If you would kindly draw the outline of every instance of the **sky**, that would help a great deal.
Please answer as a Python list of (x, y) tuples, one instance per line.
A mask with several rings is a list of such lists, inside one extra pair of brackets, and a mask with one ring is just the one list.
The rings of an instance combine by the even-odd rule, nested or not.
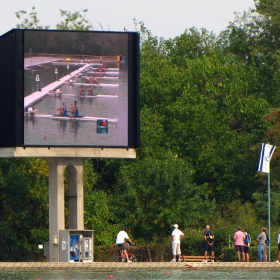
[(100, 23), (105, 31), (123, 31), (125, 27), (129, 31), (135, 31), (133, 19), (135, 19), (139, 22), (143, 22), (145, 27), (150, 30), (153, 36), (163, 37), (166, 39), (173, 38), (180, 35), (188, 28), (195, 27), (198, 29), (205, 28), (209, 31), (213, 31), (217, 35), (227, 27), (230, 21), (234, 21), (234, 12), (243, 12), (255, 7), (253, 0), (153, 0), (61, 0), (49, 0), (45, 1), (39, 0), (0, 0), (1, 5), (0, 14), (0, 36), (15, 27), (21, 21), (15, 17), (15, 13), (21, 10), (27, 11), (28, 15), (32, 11), (32, 7), (36, 7), (37, 16), (40, 21), (39, 24), (44, 26), (49, 25), (54, 29), (56, 24), (63, 20), (60, 14), (60, 9), (73, 12), (88, 9), (87, 18), (92, 24), (95, 30), (100, 30)]

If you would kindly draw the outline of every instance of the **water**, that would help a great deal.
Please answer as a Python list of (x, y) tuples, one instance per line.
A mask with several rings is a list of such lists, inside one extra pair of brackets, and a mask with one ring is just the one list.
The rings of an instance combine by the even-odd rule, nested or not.
[(96, 272), (74, 271), (49, 271), (17, 272), (0, 272), (0, 279), (7, 280), (59, 280), (76, 280), (81, 279), (85, 280), (114, 279), (123, 280), (128, 279), (132, 280), (137, 279), (151, 279), (155, 280), (162, 279), (168, 279), (172, 280), (179, 279), (219, 279), (223, 280), (232, 279), (253, 279), (258, 280), (279, 279), (279, 271), (198, 271), (187, 271), (175, 270), (173, 271), (104, 271)]
[[(122, 147), (127, 146), (128, 142), (128, 134), (127, 136), (128, 122), (127, 114), (128, 108), (127, 67), (121, 63), (118, 78), (113, 78), (103, 79), (101, 83), (119, 83), (119, 87), (95, 87), (95, 92), (101, 95), (118, 95), (118, 98), (101, 98), (103, 97), (92, 98), (62, 95), (62, 97), (48, 96), (37, 102), (34, 106), (37, 111), (41, 114), (58, 114), (57, 108), (61, 107), (63, 101), (69, 109), (76, 99), (79, 111), (79, 115), (106, 118), (113, 118), (117, 116), (119, 120), (115, 123), (109, 122), (108, 126), (108, 134), (103, 134), (97, 133), (97, 125), (96, 121), (61, 120), (25, 117), (24, 130), (24, 141), (25, 145), (38, 146), (105, 146)], [(37, 84), (35, 81), (36, 75), (40, 76), (39, 88), (44, 87), (57, 79), (53, 69), (58, 68), (58, 79), (67, 74), (65, 65), (54, 65), (48, 64), (38, 65), (30, 67), (25, 72), (25, 83), (24, 87), (25, 95), (28, 95), (37, 90)], [(78, 93), (80, 85), (73, 85), (65, 84), (60, 88), (63, 93), (72, 94)], [(75, 78), (75, 83), (86, 82), (86, 74)], [(70, 64), (69, 73), (76, 70), (77, 66)], [(116, 68), (116, 63), (106, 66)], [(111, 78), (114, 74), (108, 73)]]
[[(24, 96), (27, 96), (32, 93), (37, 91), (37, 88), (36, 75), (40, 75), (39, 76), (40, 81), (38, 83), (38, 87), (39, 89), (44, 87), (54, 82), (58, 79), (78, 69), (82, 65), (69, 64), (69, 69), (62, 65), (57, 65), (53, 63), (46, 63), (43, 59), (42, 64), (40, 64), (36, 65), (25, 68), (24, 75)], [(58, 70), (58, 74), (56, 76), (55, 72), (55, 68), (59, 69)]]

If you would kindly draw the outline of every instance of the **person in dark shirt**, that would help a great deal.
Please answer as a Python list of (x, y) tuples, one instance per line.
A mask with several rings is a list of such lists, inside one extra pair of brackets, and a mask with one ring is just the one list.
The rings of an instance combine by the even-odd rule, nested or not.
[(204, 258), (203, 262), (207, 262), (208, 251), (210, 255), (210, 261), (213, 262), (214, 262), (214, 253), (213, 249), (214, 239), (214, 234), (211, 230), (210, 232), (210, 226), (208, 225), (206, 225), (204, 235)]

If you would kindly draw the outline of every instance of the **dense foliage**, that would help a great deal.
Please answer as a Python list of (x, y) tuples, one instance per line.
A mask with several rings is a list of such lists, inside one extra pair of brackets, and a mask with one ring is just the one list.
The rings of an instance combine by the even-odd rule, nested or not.
[[(182, 34), (172, 39), (157, 38), (141, 22), (137, 24), (141, 37), (140, 71), (141, 81), (141, 147), (137, 151), (137, 160), (106, 160), (88, 159), (85, 164), (85, 228), (95, 229), (95, 245), (112, 245), (118, 230), (127, 225), (131, 230), (131, 237), (147, 247), (150, 260), (162, 260), (169, 247), (171, 227), (175, 221), (193, 242), (189, 250), (199, 244), (205, 224), (209, 223), (216, 234), (216, 251), (222, 254), (222, 249), (232, 245), (232, 237), (237, 226), (247, 227), (252, 236), (257, 237), (261, 226), (266, 226), (267, 210), (266, 176), (257, 172), (261, 143), (269, 143), (279, 146), (280, 112), (278, 108), (280, 101), (280, 58), (279, 54), (280, 36), (280, 5), (278, 0), (255, 0), (256, 9), (236, 15), (235, 20), (218, 36), (206, 30), (188, 29)], [(48, 240), (48, 188), (46, 163), (38, 159), (1, 159), (0, 164), (0, 202), (2, 237), (0, 242), (3, 253), (0, 260), (34, 259), (37, 244)], [(275, 245), (274, 237), (280, 224), (280, 167), (277, 147), (271, 163), (271, 243)], [(60, 11), (65, 20), (56, 25), (58, 29), (88, 30), (93, 28), (83, 13)], [(20, 11), (15, 15), (22, 20), (19, 28), (41, 28), (34, 8), (29, 19), (24, 18), (26, 12)], [(148, 248), (150, 244), (157, 247), (155, 257)], [(183, 245), (188, 248), (188, 238)]]

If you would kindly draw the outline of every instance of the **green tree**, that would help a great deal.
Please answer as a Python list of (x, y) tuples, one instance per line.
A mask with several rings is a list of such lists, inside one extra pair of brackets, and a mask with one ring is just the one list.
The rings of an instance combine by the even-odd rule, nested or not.
[[(250, 199), (254, 185), (255, 166), (251, 164), (255, 158), (250, 157), (251, 148), (265, 131), (265, 122), (262, 116), (268, 111), (269, 105), (257, 92), (260, 78), (257, 67), (235, 57), (221, 52), (215, 45), (213, 35), (209, 34), (204, 30), (201, 34), (193, 30), (165, 43), (152, 38), (150, 34), (146, 32), (146, 39), (141, 46), (141, 99), (144, 110), (145, 106), (158, 113), (157, 122), (161, 122), (165, 137), (161, 147), (169, 147), (181, 157), (192, 163), (195, 171), (194, 181), (199, 185), (207, 183), (211, 186), (212, 194), (218, 201), (220, 205), (237, 198)], [(249, 171), (252, 176), (247, 176)]]
[(87, 19), (86, 14), (88, 10), (86, 9), (85, 9), (81, 11), (82, 12), (78, 11), (73, 12), (60, 9), (60, 13), (61, 17), (65, 19), (56, 25), (56, 28), (60, 30), (78, 30), (83, 31), (94, 30), (93, 26), (89, 19)]
[[(215, 216), (215, 202), (209, 200), (209, 192), (206, 185), (196, 186), (193, 182), (193, 171), (191, 166), (171, 151), (161, 146), (165, 141), (165, 135), (160, 121), (162, 117), (146, 108), (141, 111), (141, 124), (142, 146), (144, 147), (138, 150), (138, 157), (136, 160), (123, 164), (119, 171), (118, 182), (118, 208), (121, 209), (119, 214), (132, 229), (132, 233), (135, 238), (144, 240), (150, 256), (150, 261), (156, 259), (151, 254), (149, 245), (156, 242), (158, 247), (162, 246), (170, 237), (170, 233), (172, 226), (175, 222), (180, 224), (181, 228), (194, 227), (198, 227), (207, 221), (209, 214)], [(209, 207), (207, 212), (203, 211), (205, 199)], [(166, 250), (163, 245), (162, 251), (157, 260), (160, 260)]]
[[(63, 20), (57, 24), (56, 23), (56, 28), (60, 30), (78, 30), (83, 31), (94, 30), (94, 27), (90, 20), (88, 19), (86, 14), (88, 10), (84, 9), (81, 11), (77, 11), (73, 12), (60, 9), (60, 13), (61, 17), (65, 20)], [(15, 13), (17, 18), (22, 21), (18, 25), (17, 23), (16, 27), (22, 29), (49, 29), (51, 26), (43, 26), (39, 24), (40, 22), (37, 15), (36, 8), (32, 6), (32, 10), (29, 14), (24, 10), (20, 10)], [(97, 22), (100, 28), (103, 30), (101, 23)]]
[(279, 37), (279, 28), (280, 24), (279, 13), (279, 1), (275, 0), (255, 0), (256, 9), (240, 14), (236, 14), (235, 20), (229, 24), (227, 31), (223, 32), (220, 38), (220, 42), (224, 49), (225, 53), (232, 53), (247, 63), (256, 65), (260, 74), (258, 88), (258, 93), (265, 97), (273, 106), (277, 106), (280, 104), (279, 95), (279, 49), (279, 40), (275, 39)]
[[(272, 225), (279, 225), (280, 221), (280, 211), (279, 207), (280, 191), (280, 184), (279, 182), (280, 170), (279, 166), (280, 154), (279, 148), (280, 142), (279, 134), (280, 130), (279, 115), (280, 117), (280, 110), (277, 108), (272, 110), (266, 116), (266, 121), (267, 127), (266, 134), (263, 136), (262, 141), (264, 143), (270, 143), (277, 147), (276, 148), (270, 163), (271, 174), (270, 172), (271, 181), (270, 185), (271, 193), (270, 197), (271, 203), (270, 207), (271, 209), (271, 221)], [(263, 173), (259, 172), (257, 175), (257, 182), (256, 189), (253, 195), (254, 205), (256, 210), (258, 214), (258, 218), (265, 221), (267, 217), (267, 175)], [(258, 145), (257, 144), (256, 148), (259, 154), (262, 146)]]
[(94, 170), (94, 166), (91, 160), (87, 159), (84, 166), (84, 219), (85, 228), (90, 229), (94, 229), (95, 241), (95, 245), (109, 245), (114, 243), (114, 239), (117, 231), (118, 231), (118, 223), (112, 214), (115, 209), (113, 208), (112, 201), (114, 200), (114, 196), (109, 191), (107, 192), (100, 187), (98, 187), (98, 181), (99, 171)]
[(38, 252), (37, 245), (42, 244), (48, 240), (48, 171), (46, 167), (46, 163), (40, 159), (1, 159), (1, 210), (1, 220), (0, 224), (3, 234), (0, 243), (3, 251), (0, 257), (2, 261), (31, 261), (38, 257)]
[(17, 18), (22, 21), (21, 22), (21, 23), (16, 25), (16, 28), (23, 29), (48, 29), (51, 27), (49, 26), (42, 27), (44, 26), (38, 24), (40, 22), (37, 16), (37, 12), (35, 11), (35, 7), (32, 7), (32, 13), (31, 11), (28, 15), (28, 17), (26, 17), (27, 12), (25, 10), (21, 10), (15, 13)]
[[(134, 238), (145, 243), (149, 249), (151, 244), (156, 244), (162, 252), (157, 256), (152, 256), (150, 251), (150, 260), (160, 260), (164, 254), (166, 244), (174, 222), (179, 223), (181, 228), (199, 232), (206, 223), (210, 223), (217, 232), (219, 246), (225, 246), (229, 233), (238, 225), (227, 225), (240, 222), (239, 226), (260, 227), (266, 218), (264, 213), (266, 194), (265, 179), (256, 173), (261, 141), (269, 141), (277, 146), (278, 141), (278, 111), (274, 110), (265, 118), (270, 108), (279, 104), (280, 73), (277, 35), (279, 31), (278, 9), (279, 5), (277, 1), (260, 0), (256, 2), (257, 14), (253, 11), (236, 15), (235, 21), (217, 38), (210, 32), (193, 28), (174, 38), (166, 40), (155, 36), (140, 21), (141, 45), (140, 66), (141, 110), (141, 148), (137, 150), (137, 160), (87, 160), (85, 164), (85, 227), (96, 229), (96, 244), (107, 244), (114, 241), (115, 234), (122, 226), (130, 226)], [(88, 30), (93, 29), (84, 9), (83, 13), (60, 11), (64, 20), (57, 25), (57, 29), (70, 30)], [(278, 205), (279, 195), (278, 169), (272, 177), (272, 194), (273, 222), (279, 224), (279, 214)], [(11, 199), (11, 194), (7, 188), (7, 176), (4, 172), (0, 182), (3, 186), (2, 203), (6, 208), (5, 199)], [(30, 164), (28, 160), (19, 171), (26, 184), (30, 184), (26, 169)], [(31, 17), (31, 24), (24, 20), (21, 27), (39, 26), (35, 12), (35, 19)], [(16, 197), (17, 201), (28, 194), (28, 190)], [(272, 169), (279, 165), (277, 156), (272, 164)], [(10, 167), (3, 162), (3, 170)], [(247, 222), (248, 216), (253, 217), (252, 221)], [(9, 227), (9, 223), (3, 222), (3, 226)], [(13, 240), (22, 240), (16, 235)], [(4, 214), (12, 212), (8, 208)], [(23, 219), (17, 221), (22, 226)]]

